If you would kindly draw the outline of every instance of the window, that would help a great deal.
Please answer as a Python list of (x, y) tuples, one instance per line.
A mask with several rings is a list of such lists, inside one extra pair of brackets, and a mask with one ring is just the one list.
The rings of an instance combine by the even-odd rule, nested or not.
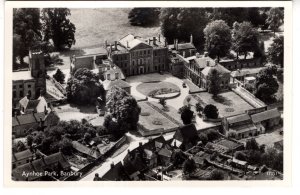
[(135, 65), (135, 61), (132, 61), (133, 67)]
[(22, 90), (23, 86), (24, 85), (19, 85), (19, 89), (20, 87)]
[(148, 50), (148, 54), (150, 54), (150, 50)]
[(142, 51), (140, 51), (140, 56), (142, 56)]
[(13, 98), (16, 98), (16, 91), (13, 91)]
[(29, 83), (28, 88), (31, 88), (31, 85)]
[(146, 55), (146, 50), (144, 50), (144, 55)]
[(19, 95), (21, 96), (19, 97), (23, 97), (24, 96), (23, 91), (20, 91)]
[(13, 85), (13, 89), (16, 89), (16, 87), (17, 86)]
[(127, 67), (127, 63), (125, 61), (124, 66), (125, 67)]

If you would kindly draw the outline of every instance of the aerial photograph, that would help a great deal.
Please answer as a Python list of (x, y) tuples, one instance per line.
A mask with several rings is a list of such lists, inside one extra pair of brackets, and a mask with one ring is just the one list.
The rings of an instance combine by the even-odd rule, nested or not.
[(12, 146), (8, 148), (11, 153), (11, 181), (89, 181), (93, 182), (110, 181), (122, 181), (245, 180), (284, 180), (284, 112), (283, 86), (284, 64), (284, 7), (173, 7), (86, 8), (51, 7), (47, 8), (13, 8), (12, 19), (12, 78), (11, 101), (11, 122)]

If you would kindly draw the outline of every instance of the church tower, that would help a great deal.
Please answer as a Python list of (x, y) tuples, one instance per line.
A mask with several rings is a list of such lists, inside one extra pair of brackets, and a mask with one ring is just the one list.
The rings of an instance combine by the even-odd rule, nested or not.
[(38, 98), (40, 95), (44, 95), (46, 92), (46, 72), (44, 56), (43, 52), (39, 50), (32, 50), (34, 51), (29, 51), (29, 65), (31, 73), (31, 75), (35, 80), (35, 91), (36, 97), (34, 98)]

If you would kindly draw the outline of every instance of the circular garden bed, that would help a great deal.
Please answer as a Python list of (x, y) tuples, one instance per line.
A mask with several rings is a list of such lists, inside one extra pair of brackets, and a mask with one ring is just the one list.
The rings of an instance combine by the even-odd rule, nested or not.
[(146, 83), (142, 83), (138, 85), (136, 89), (141, 93), (146, 96), (154, 98), (166, 98), (168, 99), (176, 97), (180, 94), (180, 88), (176, 85), (172, 83), (168, 82), (148, 82)]

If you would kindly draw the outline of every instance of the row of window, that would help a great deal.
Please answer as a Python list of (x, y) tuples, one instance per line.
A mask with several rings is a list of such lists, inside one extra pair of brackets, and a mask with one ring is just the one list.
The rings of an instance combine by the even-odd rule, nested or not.
[[(20, 98), (24, 97), (24, 93), (22, 89), (20, 92), (19, 90), (19, 98)], [(13, 96), (14, 100), (16, 98), (18, 98), (17, 95), (17, 91), (13, 91)], [(31, 96), (31, 90), (28, 90), (28, 95)]]
[(150, 50), (143, 50), (139, 51), (136, 51), (132, 52), (132, 56), (134, 56), (132, 57), (137, 56), (150, 55)]
[[(23, 89), (23, 85), (21, 83), (19, 86), (20, 89)], [(17, 86), (15, 85), (13, 85), (13, 89), (16, 89)], [(29, 88), (31, 88), (31, 85), (29, 84), (26, 86)]]

